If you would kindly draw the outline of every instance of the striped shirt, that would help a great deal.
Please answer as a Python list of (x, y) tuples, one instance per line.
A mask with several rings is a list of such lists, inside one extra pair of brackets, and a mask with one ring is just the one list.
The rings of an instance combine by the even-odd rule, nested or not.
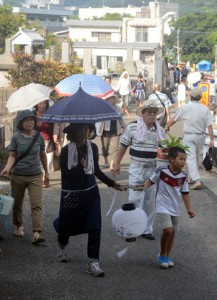
[(154, 126), (149, 130), (147, 130), (146, 139), (142, 142), (138, 142), (136, 138), (137, 132), (137, 121), (134, 121), (129, 124), (126, 128), (123, 135), (122, 136), (120, 141), (121, 145), (128, 147), (130, 146), (129, 154), (132, 161), (132, 162), (139, 163), (143, 163), (153, 161), (154, 163), (157, 153), (158, 144), (157, 141), (157, 131), (155, 126)]

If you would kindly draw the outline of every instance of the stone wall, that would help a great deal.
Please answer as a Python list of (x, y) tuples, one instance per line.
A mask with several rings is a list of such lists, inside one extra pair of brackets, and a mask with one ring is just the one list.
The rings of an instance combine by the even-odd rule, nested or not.
[(16, 117), (17, 114), (15, 113), (9, 113), (5, 105), (10, 96), (16, 89), (14, 88), (0, 88), (0, 148), (2, 148), (3, 149), (7, 147), (9, 143), (14, 130), (14, 121)]

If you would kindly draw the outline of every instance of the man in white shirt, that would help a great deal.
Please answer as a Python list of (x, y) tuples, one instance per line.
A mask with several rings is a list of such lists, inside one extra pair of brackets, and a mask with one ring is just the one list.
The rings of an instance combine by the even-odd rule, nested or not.
[[(162, 107), (164, 108), (164, 112), (156, 117), (161, 126), (164, 127), (165, 127), (166, 123), (168, 123), (170, 118), (170, 109), (171, 103), (167, 95), (161, 92), (161, 88), (160, 84), (156, 83), (154, 85), (154, 93), (149, 96), (148, 100), (156, 101), (158, 107)], [(166, 119), (164, 122), (164, 116), (166, 112)]]
[(195, 88), (190, 91), (191, 102), (181, 107), (178, 111), (165, 127), (165, 131), (168, 131), (171, 126), (178, 121), (182, 120), (184, 125), (183, 130), (183, 144), (189, 147), (189, 150), (187, 152), (187, 163), (189, 174), (189, 183), (193, 183), (191, 189), (196, 190), (200, 189), (202, 185), (198, 168), (199, 164), (199, 159), (200, 153), (203, 148), (205, 137), (206, 128), (207, 127), (210, 138), (209, 148), (214, 146), (214, 141), (213, 130), (212, 126), (213, 120), (212, 116), (208, 108), (204, 105), (199, 102), (202, 96), (201, 89)]

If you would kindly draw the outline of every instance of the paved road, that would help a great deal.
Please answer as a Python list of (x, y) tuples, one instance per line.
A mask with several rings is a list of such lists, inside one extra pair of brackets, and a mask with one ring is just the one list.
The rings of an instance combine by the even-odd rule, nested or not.
[[(127, 201), (127, 193), (118, 192), (116, 202), (110, 215), (106, 217), (106, 213), (110, 206), (113, 190), (99, 183), (102, 201), (102, 215), (103, 219), (101, 251), (101, 266), (106, 272), (105, 278), (95, 278), (85, 273), (86, 265), (86, 247), (87, 239), (85, 235), (71, 238), (68, 248), (69, 263), (61, 264), (55, 261), (56, 245), (57, 236), (52, 226), (52, 222), (58, 213), (60, 190), (60, 172), (53, 173), (51, 177), (51, 187), (44, 190), (43, 199), (43, 219), (44, 229), (43, 233), (46, 238), (46, 244), (34, 247), (31, 243), (31, 222), (29, 214), (30, 209), (27, 198), (24, 205), (25, 226), (26, 232), (24, 239), (15, 238), (12, 227), (7, 231), (3, 230), (5, 241), (0, 243), (3, 252), (0, 256), (0, 300), (24, 300), (28, 299), (35, 300), (80, 300), (85, 299), (92, 300), (99, 299), (126, 300), (130, 299), (141, 300), (183, 300), (193, 300), (216, 299), (217, 289), (217, 205), (216, 196), (217, 192), (216, 175), (205, 171), (201, 171), (204, 185), (202, 191), (190, 191), (192, 206), (197, 211), (197, 217), (190, 220), (184, 210), (180, 219), (180, 229), (177, 235), (173, 251), (173, 258), (176, 266), (167, 270), (160, 269), (156, 262), (156, 254), (159, 248), (160, 231), (155, 227), (156, 241), (149, 241), (139, 237), (136, 242), (128, 244), (114, 233), (111, 226), (111, 217), (114, 211)], [(128, 158), (126, 156), (123, 162), (122, 172), (117, 179), (123, 183), (127, 183)], [(126, 247), (128, 245), (128, 251), (121, 259), (115, 254)], [(112, 175), (106, 170), (107, 175)]]

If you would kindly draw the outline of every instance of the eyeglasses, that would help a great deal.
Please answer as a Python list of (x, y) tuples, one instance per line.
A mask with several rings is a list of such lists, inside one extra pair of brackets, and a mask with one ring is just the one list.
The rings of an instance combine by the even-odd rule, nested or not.
[(145, 112), (147, 112), (150, 116), (152, 114), (156, 115), (158, 111), (158, 109), (146, 109)]

